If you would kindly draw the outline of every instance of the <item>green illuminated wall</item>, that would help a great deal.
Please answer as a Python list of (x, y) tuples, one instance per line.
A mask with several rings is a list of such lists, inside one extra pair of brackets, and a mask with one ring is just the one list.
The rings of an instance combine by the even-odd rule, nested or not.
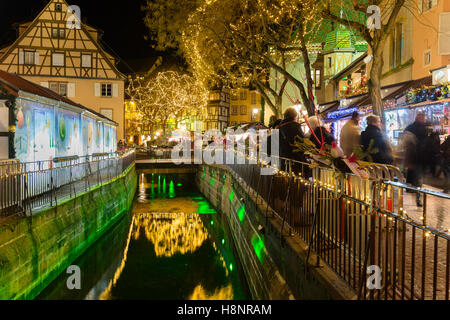
[(0, 299), (33, 299), (53, 280), (62, 272), (94, 242), (131, 208), (137, 184), (137, 179), (134, 165), (122, 176), (101, 187), (80, 195), (74, 199), (59, 203), (57, 207), (47, 209), (34, 215), (32, 219), (27, 218), (11, 221), (6, 224), (0, 225)]

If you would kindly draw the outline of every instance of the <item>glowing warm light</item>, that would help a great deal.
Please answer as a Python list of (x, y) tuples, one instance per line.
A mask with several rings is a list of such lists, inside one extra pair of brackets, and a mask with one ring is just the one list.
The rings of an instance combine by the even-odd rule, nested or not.
[(128, 250), (131, 238), (133, 228), (134, 224), (134, 216), (133, 218), (130, 227), (128, 235), (127, 241), (124, 252), (123, 257), (119, 266), (115, 272), (113, 278), (109, 281), (108, 285), (104, 291), (99, 295), (99, 300), (110, 300), (111, 292), (112, 287), (115, 285), (120, 277), (121, 273), (122, 273), (126, 263)]
[(189, 300), (232, 300), (233, 298), (233, 289), (231, 284), (229, 284), (225, 287), (217, 289), (211, 294), (207, 293), (200, 283), (195, 288), (193, 292), (189, 298)]
[(135, 229), (133, 235), (134, 239), (138, 240), (140, 236), (144, 233), (147, 239), (153, 243), (155, 252), (157, 257), (170, 257), (178, 253), (182, 254), (195, 252), (203, 243), (208, 237), (208, 233), (202, 222), (198, 214), (176, 213), (153, 213), (151, 214), (140, 214), (135, 216)]

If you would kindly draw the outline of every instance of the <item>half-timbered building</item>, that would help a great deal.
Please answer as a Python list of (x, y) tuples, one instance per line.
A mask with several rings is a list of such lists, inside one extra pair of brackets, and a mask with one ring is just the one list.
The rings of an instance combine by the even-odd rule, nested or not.
[(117, 70), (115, 58), (104, 50), (100, 44), (101, 31), (82, 23), (79, 14), (63, 0), (51, 0), (33, 21), (18, 25), (18, 37), (12, 44), (0, 49), (0, 70), (17, 74), (26, 79), (45, 87), (49, 88), (57, 93), (98, 112), (119, 124), (117, 132), (117, 140), (123, 139), (124, 133), (124, 90), (125, 76)]

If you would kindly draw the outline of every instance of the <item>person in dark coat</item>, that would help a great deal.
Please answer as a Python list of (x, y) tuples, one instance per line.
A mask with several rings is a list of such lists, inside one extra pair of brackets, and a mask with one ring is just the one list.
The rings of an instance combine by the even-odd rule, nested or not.
[(373, 140), (372, 149), (378, 148), (378, 152), (370, 155), (372, 158), (373, 162), (383, 164), (392, 164), (394, 159), (393, 160), (392, 150), (389, 142), (386, 137), (383, 133), (381, 129), (381, 121), (379, 117), (374, 115), (370, 115), (372, 116), (367, 117), (367, 126), (366, 130), (361, 133), (361, 140), (363, 151), (367, 151), (372, 140)]
[[(410, 137), (410, 143), (406, 144), (405, 151), (406, 156), (405, 159), (405, 167), (407, 168), (406, 177), (406, 182), (419, 189), (422, 185), (422, 180), (424, 165), (424, 156), (421, 151), (424, 149), (424, 143), (427, 136), (427, 132), (425, 124), (426, 118), (424, 113), (418, 113), (415, 118), (415, 122), (408, 126), (405, 130), (405, 136)], [(416, 200), (417, 206), (421, 207), (422, 203), (420, 197), (420, 193), (417, 193)]]
[[(303, 152), (294, 152), (294, 144), (296, 137), (304, 138), (304, 134), (298, 121), (298, 114), (296, 110), (291, 107), (286, 110), (284, 114), (284, 118), (278, 126), (279, 131), (279, 135), (280, 157), (283, 158), (291, 159), (302, 162), (306, 162), (306, 158)], [(301, 172), (302, 166), (298, 164), (293, 165), (293, 170), (297, 172)], [(285, 166), (284, 161), (281, 161), (281, 169), (284, 170)]]
[(310, 133), (309, 139), (313, 142), (317, 149), (321, 149), (322, 138), (323, 136), (323, 140), (324, 144), (329, 145), (331, 146), (334, 141), (335, 143), (335, 140), (333, 136), (325, 127), (320, 125), (320, 121), (316, 116), (312, 116), (308, 118), (309, 127), (313, 130), (314, 134)]
[(445, 141), (441, 144), (440, 148), (442, 153), (443, 160), (442, 161), (442, 165), (444, 173), (446, 179), (446, 183), (443, 192), (446, 193), (450, 193), (450, 135), (448, 136), (447, 136)]

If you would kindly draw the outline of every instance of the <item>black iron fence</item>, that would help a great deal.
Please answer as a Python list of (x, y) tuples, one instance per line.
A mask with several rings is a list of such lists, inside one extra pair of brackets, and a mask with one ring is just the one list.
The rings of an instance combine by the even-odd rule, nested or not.
[[(382, 167), (372, 168), (374, 173), (400, 181), (362, 179), (352, 174), (345, 174), (323, 167), (310, 168), (308, 164), (283, 159), (285, 171), (278, 171), (273, 175), (261, 175), (261, 169), (268, 166), (263, 164), (228, 165), (257, 201), (263, 200), (267, 217), (277, 216), (282, 222), (282, 233), (287, 236), (296, 234), (309, 245), (308, 261), (312, 250), (318, 258), (307, 262), (313, 265), (325, 263), (333, 269), (358, 295), (359, 299), (416, 299), (449, 300), (450, 248), (450, 237), (448, 232), (431, 227), (426, 223), (432, 215), (431, 209), (428, 203), (432, 200), (450, 208), (450, 196), (447, 194), (409, 187), (401, 182), (403, 178), (396, 168)], [(406, 214), (404, 196), (407, 191), (419, 193), (425, 201), (421, 218), (416, 221)]]
[(31, 215), (33, 210), (47, 206), (52, 206), (68, 197), (73, 197), (80, 193), (88, 191), (97, 186), (101, 185), (122, 174), (135, 160), (135, 153), (134, 150), (125, 153), (97, 154), (84, 157), (66, 157), (45, 161), (22, 163), (16, 160), (0, 162), (0, 217), (15, 214), (24, 214)]

